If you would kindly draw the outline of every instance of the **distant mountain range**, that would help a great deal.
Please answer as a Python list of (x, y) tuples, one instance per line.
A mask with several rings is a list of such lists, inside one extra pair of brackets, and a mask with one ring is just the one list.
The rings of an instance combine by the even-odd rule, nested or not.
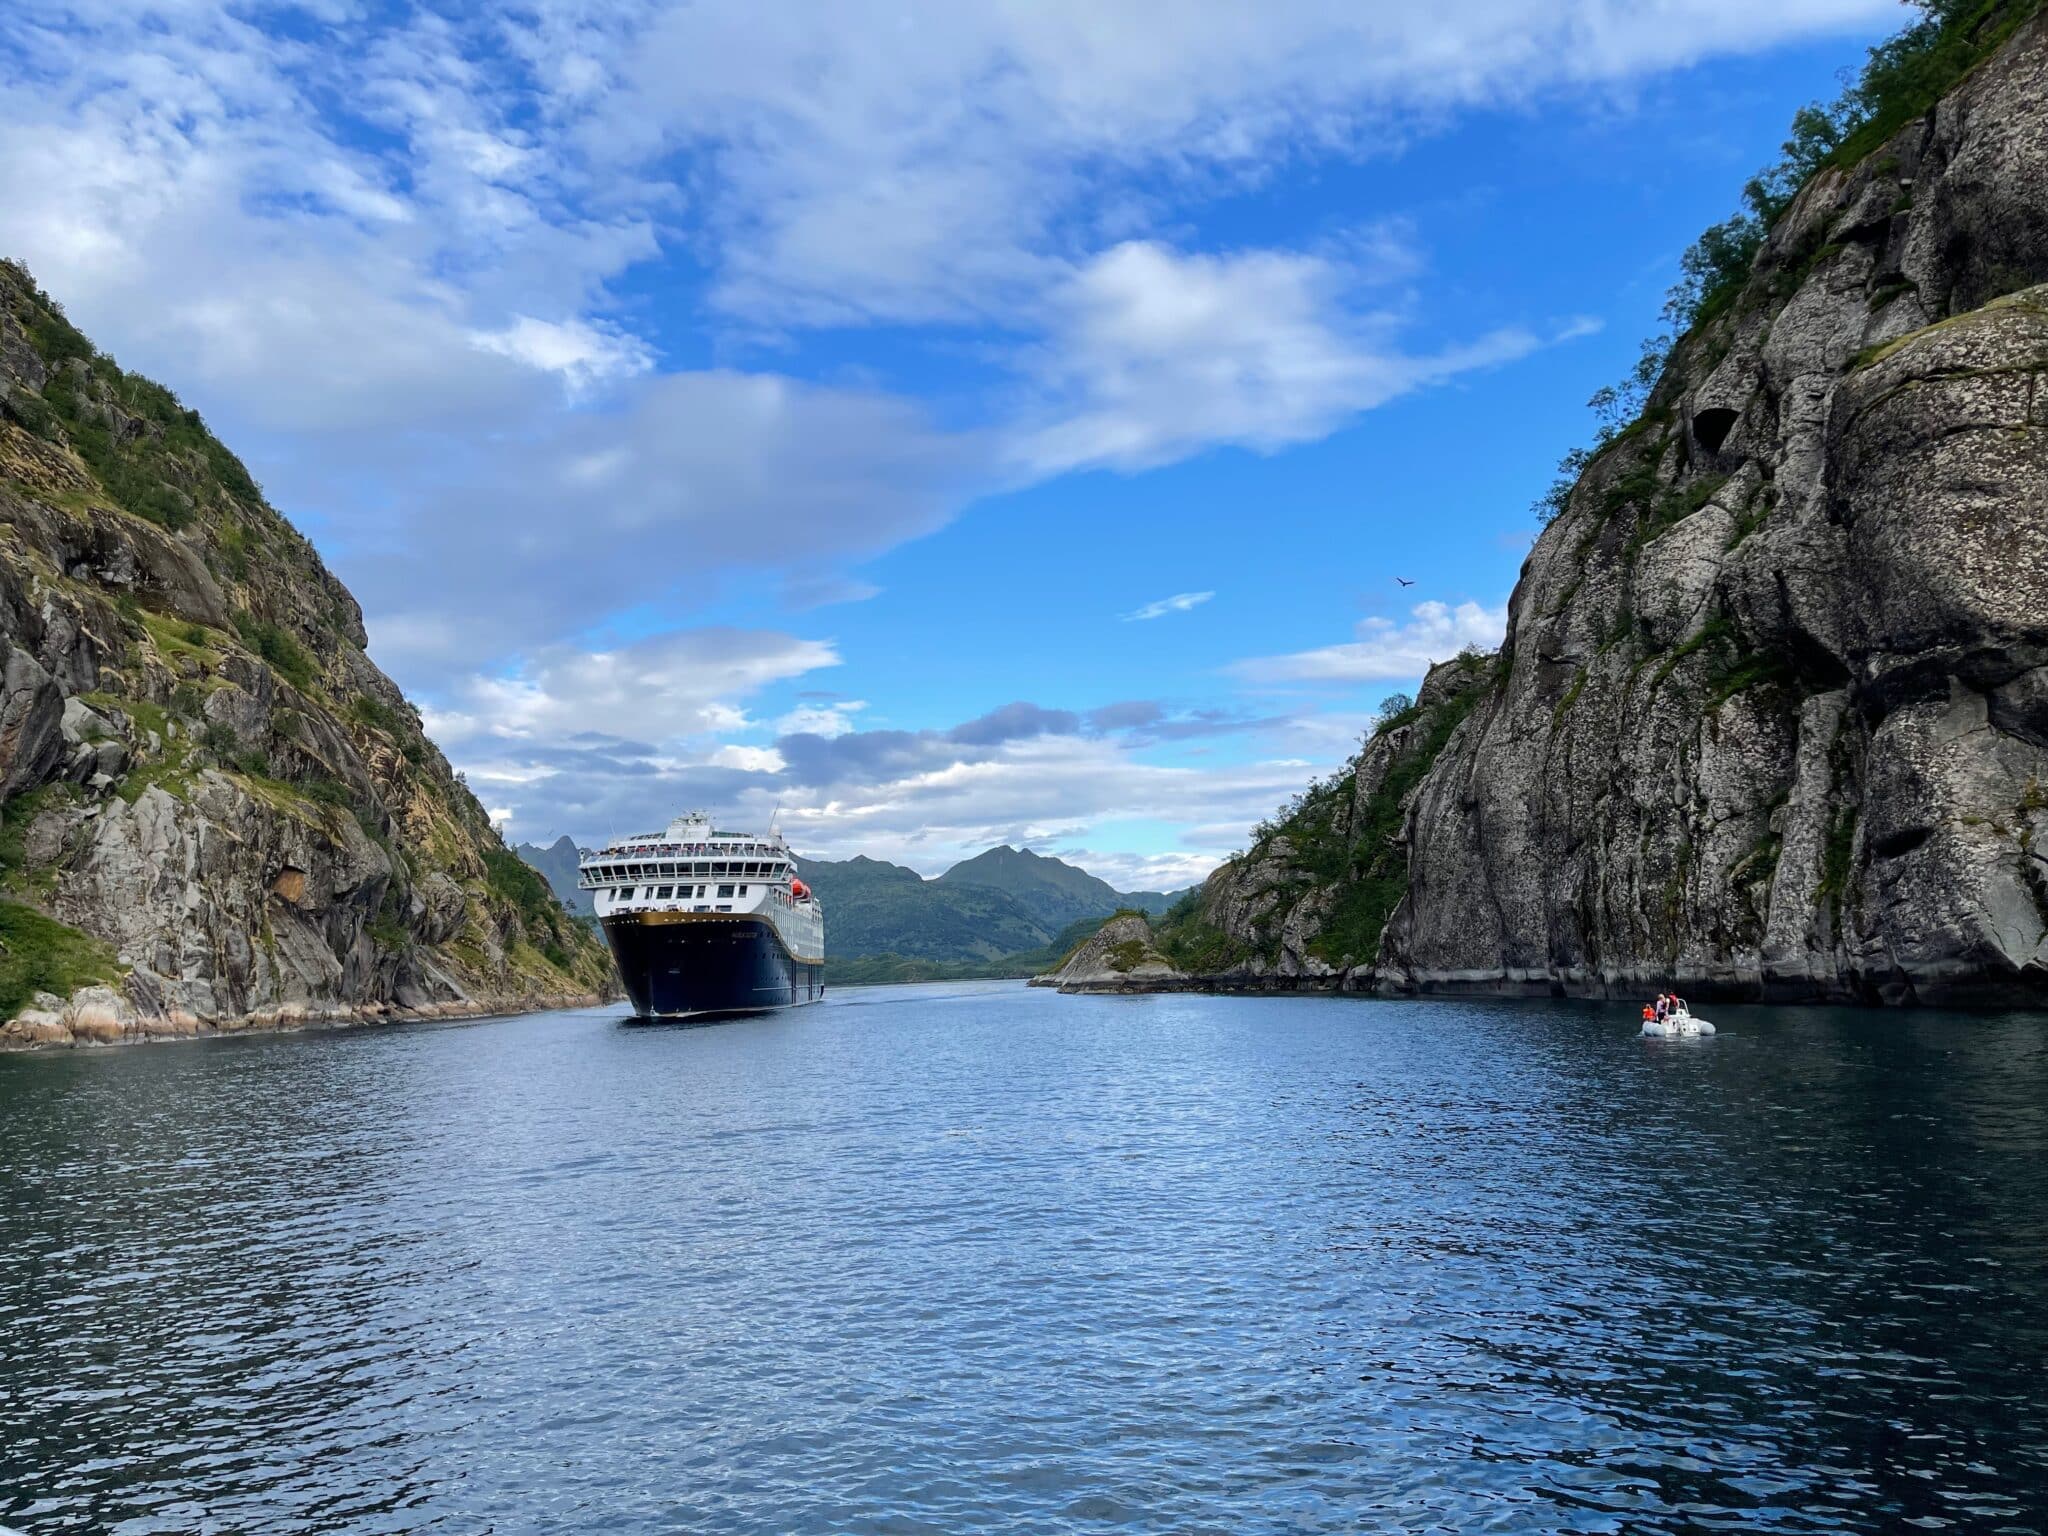
[[(1155, 915), (1165, 912), (1182, 892), (1120, 892), (1101, 879), (1059, 859), (1003, 845), (955, 865), (933, 881), (911, 869), (862, 856), (839, 862), (798, 857), (804, 879), (817, 891), (827, 913), (828, 965), (842, 979), (878, 980), (1023, 974), (1052, 962), (1117, 909), (1136, 908)], [(577, 888), (578, 849), (566, 835), (547, 847), (523, 843), (515, 851), (545, 878), (566, 906), (586, 916), (594, 910), (588, 893)]]

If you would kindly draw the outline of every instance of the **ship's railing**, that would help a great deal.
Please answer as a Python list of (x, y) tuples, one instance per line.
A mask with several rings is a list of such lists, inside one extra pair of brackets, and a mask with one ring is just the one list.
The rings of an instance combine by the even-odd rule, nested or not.
[(784, 886), (795, 876), (795, 867), (784, 859), (705, 860), (622, 857), (608, 856), (579, 866), (579, 888), (594, 889), (623, 882), (666, 879), (694, 879), (746, 881)]
[(604, 857), (612, 858), (645, 855), (739, 856), (744, 857), (788, 857), (786, 844), (753, 841), (723, 840), (680, 842), (638, 839), (607, 845), (603, 850), (582, 850), (584, 859)]

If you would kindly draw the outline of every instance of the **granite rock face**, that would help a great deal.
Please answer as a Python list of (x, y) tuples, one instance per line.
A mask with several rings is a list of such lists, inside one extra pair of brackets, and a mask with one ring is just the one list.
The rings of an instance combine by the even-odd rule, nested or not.
[[(1199, 915), (1271, 975), (1325, 965), (1328, 986), (1629, 996), (1673, 984), (1692, 995), (1940, 1003), (2048, 1003), (2048, 112), (2048, 22), (2035, 18), (1936, 107), (1854, 168), (1817, 174), (1774, 228), (1740, 300), (1679, 342), (1640, 420), (1596, 457), (1532, 551), (1512, 599), (1506, 641), (1472, 704), (1400, 799), (1395, 902), (1368, 945), (1332, 942), (1331, 930), (1368, 879), (1389, 866), (1329, 815), (1307, 828), (1344, 855), (1301, 870), (1302, 825), (1287, 821), (1208, 886)], [(1401, 745), (1382, 736), (1354, 765), (1361, 797)]]
[[(92, 350), (20, 269), (0, 263), (0, 819), (0, 918), (10, 914), (0, 968), (10, 987), (0, 1044), (81, 1043), (330, 1019), (491, 1011), (595, 997), (610, 989), (610, 967), (594, 938), (523, 874), (395, 685), (368, 660), (359, 607), (235, 461), (169, 393), (124, 373)], [(71, 995), (29, 995), (61, 972)]]

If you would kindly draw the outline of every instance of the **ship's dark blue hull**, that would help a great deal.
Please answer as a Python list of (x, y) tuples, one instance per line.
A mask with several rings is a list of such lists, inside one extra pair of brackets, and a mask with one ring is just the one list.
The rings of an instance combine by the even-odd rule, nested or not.
[(817, 1000), (823, 994), (822, 961), (792, 956), (766, 918), (752, 915), (704, 914), (659, 911), (627, 913), (603, 919), (603, 928), (636, 1016), (651, 1018), (750, 1011), (792, 1006)]

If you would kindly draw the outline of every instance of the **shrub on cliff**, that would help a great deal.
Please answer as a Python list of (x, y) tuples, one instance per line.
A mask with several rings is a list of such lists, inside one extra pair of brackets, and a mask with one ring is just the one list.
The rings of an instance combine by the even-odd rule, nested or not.
[(233, 614), (233, 623), (243, 642), (278, 673), (303, 691), (312, 686), (315, 679), (315, 664), (294, 638), (282, 628), (242, 611)]

